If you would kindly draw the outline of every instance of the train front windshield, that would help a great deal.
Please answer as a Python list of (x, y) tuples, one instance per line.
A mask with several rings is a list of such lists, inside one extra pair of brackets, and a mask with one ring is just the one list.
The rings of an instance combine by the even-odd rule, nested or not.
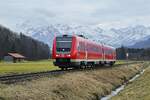
[(56, 37), (56, 48), (57, 52), (70, 52), (71, 51), (72, 41), (72, 37)]

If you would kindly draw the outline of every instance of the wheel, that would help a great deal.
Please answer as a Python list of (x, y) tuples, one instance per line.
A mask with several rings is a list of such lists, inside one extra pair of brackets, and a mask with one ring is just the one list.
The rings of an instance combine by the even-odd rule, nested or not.
[(87, 67), (84, 65), (80, 65), (80, 69), (85, 69)]
[(93, 69), (97, 66), (93, 63), (91, 66), (93, 66), (91, 68)]
[(114, 63), (112, 62), (111, 61), (109, 65), (112, 66), (113, 66)]
[(61, 67), (61, 70), (65, 70), (64, 67)]
[(60, 67), (62, 71), (63, 70), (67, 70), (69, 68), (67, 67)]

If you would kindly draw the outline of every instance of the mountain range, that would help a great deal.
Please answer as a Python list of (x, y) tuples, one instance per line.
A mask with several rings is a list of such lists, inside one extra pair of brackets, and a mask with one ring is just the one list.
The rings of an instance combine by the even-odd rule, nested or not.
[(55, 24), (39, 25), (33, 26), (32, 24), (28, 23), (24, 23), (18, 26), (21, 29), (21, 32), (25, 33), (27, 35), (44, 42), (48, 44), (51, 48), (52, 44), (52, 42), (55, 35), (66, 34), (72, 34), (83, 35), (89, 39), (94, 41), (99, 42), (106, 44), (111, 45), (115, 47), (125, 46), (137, 48), (141, 46), (138, 45), (140, 45), (144, 47), (148, 47), (143, 45), (146, 43), (144, 42), (150, 40), (150, 27), (147, 27), (143, 25), (129, 26), (130, 27), (120, 28), (103, 29), (99, 26), (101, 25), (81, 25), (73, 24), (69, 25), (65, 24)]
[(150, 48), (150, 37), (149, 39), (141, 41), (138, 42), (131, 46), (128, 47), (133, 48)]

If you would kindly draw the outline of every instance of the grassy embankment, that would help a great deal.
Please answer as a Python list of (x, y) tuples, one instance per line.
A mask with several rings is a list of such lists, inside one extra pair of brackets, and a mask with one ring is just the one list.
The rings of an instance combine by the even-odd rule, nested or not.
[(113, 97), (112, 100), (150, 100), (150, 67), (148, 67), (143, 75), (139, 78), (131, 83), (132, 84), (127, 85), (124, 90), (120, 92), (117, 96)]
[(80, 71), (71, 73), (67, 73), (63, 75), (49, 78), (44, 78), (27, 82), (9, 85), (0, 84), (0, 98), (6, 100), (99, 100), (99, 97), (101, 97), (110, 93), (112, 89), (114, 89), (125, 81), (128, 80), (143, 68), (143, 66), (148, 66), (147, 64), (143, 64), (139, 63), (141, 64), (130, 64), (129, 66), (123, 65), (119, 67), (104, 68), (104, 67), (99, 69)]
[(58, 69), (58, 67), (54, 66), (52, 60), (43, 60), (41, 61), (27, 61), (19, 63), (4, 62), (0, 62), (0, 75), (9, 74), (14, 74), (23, 73), (36, 72), (45, 71)]

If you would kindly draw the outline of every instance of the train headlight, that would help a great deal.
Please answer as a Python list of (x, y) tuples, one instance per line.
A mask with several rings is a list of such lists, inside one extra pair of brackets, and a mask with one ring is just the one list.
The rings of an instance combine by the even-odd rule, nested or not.
[(60, 56), (56, 54), (56, 57)]
[(70, 55), (69, 53), (68, 57), (72, 56)]

